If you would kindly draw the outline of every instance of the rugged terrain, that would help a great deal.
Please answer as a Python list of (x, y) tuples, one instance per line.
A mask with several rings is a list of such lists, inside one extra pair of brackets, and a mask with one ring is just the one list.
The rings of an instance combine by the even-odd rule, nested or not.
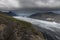
[(17, 14), (15, 14), (15, 13), (11, 11), (7, 12), (1, 12), (0, 10), (0, 14), (6, 15), (9, 16), (17, 16)]
[(60, 23), (60, 14), (58, 14), (51, 12), (43, 12), (41, 13), (36, 13), (30, 16), (30, 18), (40, 19), (41, 20), (50, 21), (54, 22), (53, 21)]
[[(18, 20), (14, 18), (11, 17), (11, 16), (4, 14), (6, 13), (0, 12), (0, 40), (44, 40), (43, 34), (35, 28), (33, 27), (35, 26), (30, 23), (24, 21)], [(3, 14), (2, 15), (2, 13), (3, 13)]]

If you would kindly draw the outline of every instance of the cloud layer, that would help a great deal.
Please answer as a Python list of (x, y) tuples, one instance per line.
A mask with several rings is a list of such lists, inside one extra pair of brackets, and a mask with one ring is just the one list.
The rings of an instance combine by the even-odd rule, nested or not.
[(19, 4), (17, 0), (0, 0), (0, 9), (13, 9), (18, 8), (20, 4)]
[(10, 9), (8, 10), (12, 9), (23, 8), (28, 8), (26, 7), (31, 8), (29, 7), (35, 8), (33, 7), (42, 8), (40, 7), (45, 8), (43, 7), (50, 8), (59, 8), (60, 6), (60, 0), (0, 0), (0, 9)]

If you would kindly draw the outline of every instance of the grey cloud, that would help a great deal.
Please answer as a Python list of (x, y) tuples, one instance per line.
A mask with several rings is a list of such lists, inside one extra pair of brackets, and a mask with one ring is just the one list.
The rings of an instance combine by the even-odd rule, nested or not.
[(56, 7), (60, 7), (59, 4), (60, 6), (60, 1), (58, 0), (20, 0), (20, 5), (21, 3), (22, 7), (47, 7), (51, 8), (54, 7), (52, 8)]
[(33, 7), (40, 8), (45, 8), (43, 7), (48, 8), (60, 8), (60, 0), (1, 0), (0, 3), (0, 9), (10, 9), (8, 10), (12, 9), (25, 8), (35, 8)]
[(49, 1), (47, 0), (41, 0), (42, 2), (47, 3)]

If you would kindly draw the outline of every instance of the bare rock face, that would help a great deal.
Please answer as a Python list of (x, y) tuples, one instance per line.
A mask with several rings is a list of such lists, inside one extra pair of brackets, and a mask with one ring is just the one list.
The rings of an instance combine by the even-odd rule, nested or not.
[(60, 24), (60, 14), (58, 14), (51, 12), (45, 12), (41, 13), (37, 13), (30, 16), (32, 18), (38, 19), (42, 20), (51, 21), (59, 22)]
[(33, 28), (32, 24), (28, 23), (23, 21), (17, 20), (9, 16), (1, 15), (0, 13), (0, 40), (44, 40), (43, 34), (39, 31), (34, 28)]

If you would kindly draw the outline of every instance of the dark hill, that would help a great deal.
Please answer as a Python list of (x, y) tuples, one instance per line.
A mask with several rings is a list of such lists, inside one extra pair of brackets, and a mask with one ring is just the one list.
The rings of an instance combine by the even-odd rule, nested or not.
[(9, 17), (6, 13), (0, 12), (0, 40), (44, 40), (43, 34), (35, 28), (34, 27), (33, 25), (27, 22), (15, 19), (10, 16)]
[(60, 22), (60, 14), (58, 14), (51, 12), (43, 12), (41, 13), (36, 13), (30, 16), (30, 18), (33, 18), (42, 20), (51, 21)]
[(17, 14), (15, 14), (15, 13), (11, 11), (7, 12), (1, 12), (0, 10), (0, 14), (4, 14), (10, 16), (17, 16)]

